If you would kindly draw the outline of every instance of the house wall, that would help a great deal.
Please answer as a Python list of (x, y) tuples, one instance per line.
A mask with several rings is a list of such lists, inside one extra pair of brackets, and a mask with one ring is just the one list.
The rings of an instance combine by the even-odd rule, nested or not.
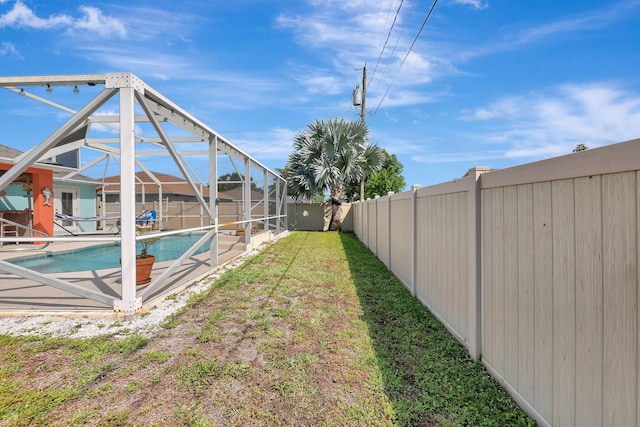
[[(30, 199), (20, 183), (10, 184), (5, 189), (6, 195), (0, 198), (0, 210), (7, 211), (22, 211), (32, 209), (31, 227), (49, 235), (53, 235), (53, 207), (44, 204), (45, 200), (41, 190), (46, 187), (53, 189), (53, 173), (49, 170), (34, 168), (27, 168), (25, 173), (31, 173), (31, 181), (32, 195), (31, 200), (32, 206), (29, 206)], [(12, 165), (0, 164), (0, 170), (9, 170)], [(20, 236), (25, 235), (26, 231), (22, 229), (18, 232)]]
[(22, 210), (27, 209), (28, 205), (27, 199), (25, 196), (25, 192), (22, 188), (22, 183), (12, 183), (5, 188), (6, 195), (0, 198), (0, 210)]
[[(640, 140), (636, 140), (497, 171), (471, 170), (466, 178), (389, 197), (389, 220), (383, 224), (384, 215), (374, 208), (379, 199), (355, 204), (356, 232), (367, 246), (381, 254), (379, 244), (388, 240), (373, 237), (390, 229), (389, 249), (392, 271), (447, 327), (476, 359), (480, 360), (540, 425), (573, 426), (623, 426), (640, 425), (640, 240)], [(415, 220), (415, 231), (406, 240), (406, 225)], [(413, 261), (401, 264), (394, 261), (408, 258)]]
[[(54, 180), (53, 186), (57, 187), (74, 188), (78, 190), (78, 199), (76, 200), (78, 207), (78, 216), (83, 217), (92, 217), (98, 215), (97, 211), (96, 188), (94, 184), (88, 184)], [(78, 221), (74, 224), (77, 228), (76, 231), (82, 233), (89, 233), (97, 231), (102, 225), (100, 222), (94, 221)], [(54, 231), (56, 235), (67, 235), (69, 232), (56, 225), (54, 225)]]
[(52, 190), (53, 186), (53, 172), (49, 170), (45, 170), (30, 168), (26, 171), (32, 173), (33, 183), (33, 228), (41, 231), (49, 235), (53, 235), (53, 204), (51, 200), (49, 205), (45, 205), (45, 197), (41, 191), (46, 187)]

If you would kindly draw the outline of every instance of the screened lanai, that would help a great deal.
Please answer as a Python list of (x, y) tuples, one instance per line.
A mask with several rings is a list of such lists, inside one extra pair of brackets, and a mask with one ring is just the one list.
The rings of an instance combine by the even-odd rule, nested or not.
[[(0, 217), (0, 222), (20, 232), (0, 235), (0, 311), (25, 310), (115, 312), (132, 313), (182, 288), (195, 277), (201, 277), (233, 257), (275, 237), (286, 230), (286, 183), (280, 176), (240, 149), (210, 127), (130, 73), (0, 77), (0, 103), (4, 130), (0, 135), (0, 145), (15, 148), (14, 157), (1, 159), (0, 198), (11, 197), (10, 189), (26, 172), (41, 171), (44, 178), (27, 189), (32, 201), (25, 211), (38, 220), (23, 225)], [(115, 269), (85, 270), (81, 273), (46, 273), (14, 263), (14, 259), (39, 252), (48, 256), (69, 245), (80, 249), (97, 244), (118, 246), (120, 265)], [(136, 285), (136, 241), (188, 235), (198, 237), (178, 258), (154, 267), (149, 284)], [(165, 196), (176, 189), (176, 177), (197, 208), (189, 212), (190, 221), (174, 221), (179, 214), (168, 210), (178, 202)], [(94, 194), (76, 197), (67, 183), (80, 177), (90, 176), (95, 184)], [(220, 176), (234, 176), (233, 199), (218, 191)], [(63, 223), (69, 226), (83, 222), (97, 223), (89, 232), (63, 232)], [(154, 189), (153, 209), (149, 209), (148, 197), (150, 186)], [(118, 196), (116, 200), (105, 200), (110, 188)], [(235, 215), (226, 214), (232, 203)], [(155, 216), (151, 222), (148, 215), (152, 210)], [(48, 171), (58, 179), (48, 179)], [(173, 182), (162, 182), (169, 175)]]

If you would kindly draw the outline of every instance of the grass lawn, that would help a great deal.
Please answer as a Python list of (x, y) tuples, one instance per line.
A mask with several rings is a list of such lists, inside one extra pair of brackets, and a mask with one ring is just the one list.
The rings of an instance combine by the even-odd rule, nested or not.
[(488, 376), (483, 366), (471, 360), (464, 349), (352, 234), (293, 232), (234, 270), (229, 270), (205, 292), (192, 299), (187, 307), (164, 321), (161, 332), (149, 339), (132, 334), (125, 338), (106, 336), (91, 339), (0, 336), (0, 425), (93, 426), (413, 426), (520, 426), (535, 425), (495, 380)]

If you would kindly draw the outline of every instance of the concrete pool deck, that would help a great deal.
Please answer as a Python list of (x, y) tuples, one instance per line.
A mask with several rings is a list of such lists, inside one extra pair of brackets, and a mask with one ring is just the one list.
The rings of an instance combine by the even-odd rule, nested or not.
[[(74, 315), (117, 316), (112, 307), (32, 280), (5, 273), (0, 273), (0, 317), (43, 314)], [(208, 252), (191, 257), (182, 264), (163, 285), (147, 298), (143, 304), (143, 310), (160, 302), (168, 295), (174, 294), (212, 273), (215, 269), (210, 265)], [(49, 275), (88, 289), (110, 295), (119, 296), (121, 287), (120, 268), (106, 270), (86, 271)], [(96, 244), (72, 242), (56, 242), (43, 249), (38, 249), (36, 245), (27, 244), (13, 245), (6, 245), (0, 249), (0, 259), (5, 260), (13, 258), (41, 255), (85, 248)], [(240, 236), (221, 234), (219, 238), (219, 267), (241, 256), (245, 251), (245, 245)], [(161, 275), (174, 261), (156, 262), (152, 274), (152, 280)]]

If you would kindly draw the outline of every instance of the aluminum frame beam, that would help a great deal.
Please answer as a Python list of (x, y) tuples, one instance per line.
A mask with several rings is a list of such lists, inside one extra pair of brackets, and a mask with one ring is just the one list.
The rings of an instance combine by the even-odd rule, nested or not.
[[(39, 144), (23, 154), (0, 179), (0, 191), (39, 159), (78, 148), (90, 149), (105, 154), (77, 170), (64, 174), (67, 179), (104, 160), (107, 166), (111, 157), (119, 163), (121, 172), (120, 189), (135, 188), (135, 174), (136, 156), (171, 156), (192, 188), (209, 217), (212, 225), (200, 229), (209, 231), (204, 237), (169, 268), (172, 272), (194, 251), (209, 238), (212, 242), (211, 263), (217, 265), (217, 242), (219, 227), (217, 196), (217, 154), (221, 153), (230, 157), (233, 167), (237, 170), (234, 159), (242, 160), (245, 166), (243, 199), (245, 225), (248, 229), (247, 243), (251, 242), (251, 166), (264, 173), (265, 193), (263, 202), (266, 218), (257, 219), (267, 221), (273, 218), (282, 219), (281, 210), (283, 200), (278, 200), (282, 178), (139, 79), (131, 73), (0, 77), (0, 87), (71, 114), (71, 118)], [(28, 274), (33, 280), (65, 290), (70, 289), (77, 294), (107, 304), (112, 304), (115, 311), (134, 312), (141, 306), (142, 296), (150, 296), (151, 288), (138, 295), (133, 278), (135, 271), (135, 241), (140, 238), (135, 235), (135, 192), (121, 191), (121, 235), (118, 239), (121, 243), (122, 273), (122, 291), (119, 299), (90, 291), (84, 288), (35, 272)], [(77, 111), (50, 100), (25, 91), (24, 87), (48, 86), (104, 85), (104, 89)], [(189, 164), (182, 156), (209, 155), (210, 163), (210, 200), (206, 203), (199, 185), (195, 183), (188, 170)], [(83, 125), (90, 127), (94, 122), (120, 131), (120, 138), (83, 138), (60, 147), (55, 146)], [(103, 105), (116, 94), (120, 95), (118, 115), (105, 116), (93, 115)], [(270, 175), (274, 176), (277, 212), (269, 217), (267, 187)], [(135, 134), (135, 123), (148, 122), (155, 128), (159, 137), (142, 137)], [(164, 129), (163, 123), (168, 123), (193, 135), (171, 138)], [(175, 145), (182, 142), (208, 144), (203, 150), (179, 151)], [(137, 151), (135, 145), (139, 143), (155, 145), (163, 149), (158, 151)], [(134, 115), (136, 102), (144, 109), (146, 115)], [(38, 237), (38, 241), (59, 241), (61, 237)], [(169, 277), (168, 273), (156, 279), (158, 286)], [(97, 237), (85, 239), (93, 242), (105, 239)], [(21, 242), (29, 238), (19, 238)], [(19, 273), (19, 268), (11, 271)]]

